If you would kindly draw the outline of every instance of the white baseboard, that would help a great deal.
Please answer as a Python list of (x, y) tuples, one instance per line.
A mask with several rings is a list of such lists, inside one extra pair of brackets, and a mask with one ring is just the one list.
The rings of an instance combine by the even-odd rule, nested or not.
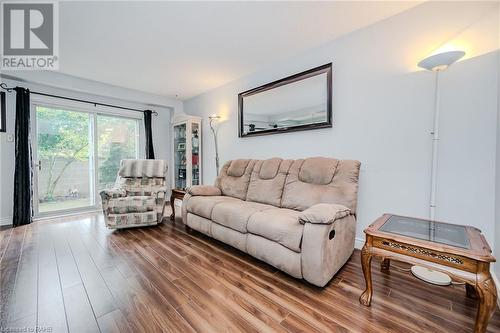
[(365, 241), (365, 239), (356, 237), (355, 240), (355, 246), (354, 244), (355, 249), (357, 249), (361, 250), (364, 245)]
[(60, 218), (63, 218), (76, 216), (94, 214), (102, 213), (102, 209), (90, 209), (88, 210), (74, 211), (72, 212), (58, 213), (51, 215), (43, 216), (33, 217), (33, 222), (49, 220)]
[[(492, 269), (490, 272), (494, 281), (497, 291), (497, 295), (500, 295), (500, 284), (498, 279), (494, 271)], [(500, 309), (500, 298), (497, 298), (497, 307), (499, 307)]]
[(0, 217), (0, 226), (11, 225), (12, 225), (12, 219), (13, 217), (11, 216), (7, 216), (9, 217)]

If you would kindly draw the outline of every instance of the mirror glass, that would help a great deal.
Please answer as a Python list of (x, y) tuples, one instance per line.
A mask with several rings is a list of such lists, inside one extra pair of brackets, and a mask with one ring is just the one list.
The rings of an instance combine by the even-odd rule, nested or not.
[(302, 78), (298, 77), (283, 80), (285, 84), (273, 83), (257, 88), (255, 92), (250, 91), (240, 95), (240, 136), (263, 134), (270, 134), (284, 131), (309, 129), (321, 127), (331, 127), (331, 117), (330, 98), (329, 94), (331, 85), (328, 81), (331, 77), (331, 71), (322, 71), (312, 74), (308, 73), (307, 77)]

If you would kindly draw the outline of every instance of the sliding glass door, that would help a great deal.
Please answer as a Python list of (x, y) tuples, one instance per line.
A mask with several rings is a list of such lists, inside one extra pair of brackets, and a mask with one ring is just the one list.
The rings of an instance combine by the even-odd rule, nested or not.
[(91, 118), (90, 113), (72, 111), (41, 106), (36, 106), (37, 130), (37, 152), (38, 160), (36, 164), (38, 170), (37, 174), (38, 178), (37, 186), (38, 198), (38, 211), (42, 213), (60, 210), (66, 210), (94, 206), (94, 196), (91, 171), (92, 140), (89, 125)]
[(87, 210), (98, 209), (100, 204), (99, 190), (113, 186), (115, 182), (121, 159), (134, 159), (139, 157), (140, 125), (140, 118), (111, 114), (106, 114), (50, 104), (33, 104), (33, 110), (36, 126), (31, 127), (36, 131), (35, 139), (33, 143), (35, 168), (35, 194), (34, 198), (35, 216), (41, 216), (54, 215)]
[(98, 157), (97, 162), (98, 171), (97, 176), (97, 188), (99, 191), (106, 188), (112, 187), (115, 182), (121, 159), (133, 159), (138, 157), (138, 139), (139, 133), (137, 120), (133, 119), (113, 116), (101, 115), (97, 115), (97, 153)]

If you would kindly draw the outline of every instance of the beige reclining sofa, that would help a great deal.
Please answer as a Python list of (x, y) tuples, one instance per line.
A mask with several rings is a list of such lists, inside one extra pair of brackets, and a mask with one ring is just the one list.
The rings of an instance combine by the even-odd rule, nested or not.
[(356, 222), (355, 217), (360, 163), (356, 161), (317, 157), (297, 160), (284, 160), (278, 157), (266, 160), (235, 160), (226, 162), (214, 186), (202, 185), (189, 188), (183, 200), (182, 209), (183, 222), (189, 227), (230, 245), (272, 265), (296, 278), (302, 278), (311, 283), (321, 287), (327, 284), (350, 257), (354, 249)]

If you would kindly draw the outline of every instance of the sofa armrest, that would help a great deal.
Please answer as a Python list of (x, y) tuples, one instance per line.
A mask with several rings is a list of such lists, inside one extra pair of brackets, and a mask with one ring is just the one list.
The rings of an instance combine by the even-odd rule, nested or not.
[(320, 224), (331, 224), (337, 220), (341, 219), (347, 216), (351, 215), (351, 210), (343, 205), (337, 204), (333, 204), (321, 203), (312, 206), (309, 208), (301, 212), (298, 217), (301, 224), (307, 223)]
[(188, 193), (192, 196), (219, 196), (222, 194), (220, 189), (218, 187), (210, 185), (196, 185), (189, 188), (188, 187), (187, 193)]
[(304, 226), (301, 250), (301, 262), (303, 278), (314, 285), (322, 287), (326, 285), (349, 258), (354, 250), (356, 227), (355, 215), (351, 214), (339, 219), (334, 223), (329, 224), (305, 223)]
[(187, 225), (187, 217), (188, 213), (187, 208), (189, 199), (192, 197), (189, 193), (189, 192), (185, 194), (183, 199), (181, 208), (182, 216), (182, 220), (185, 225)]

